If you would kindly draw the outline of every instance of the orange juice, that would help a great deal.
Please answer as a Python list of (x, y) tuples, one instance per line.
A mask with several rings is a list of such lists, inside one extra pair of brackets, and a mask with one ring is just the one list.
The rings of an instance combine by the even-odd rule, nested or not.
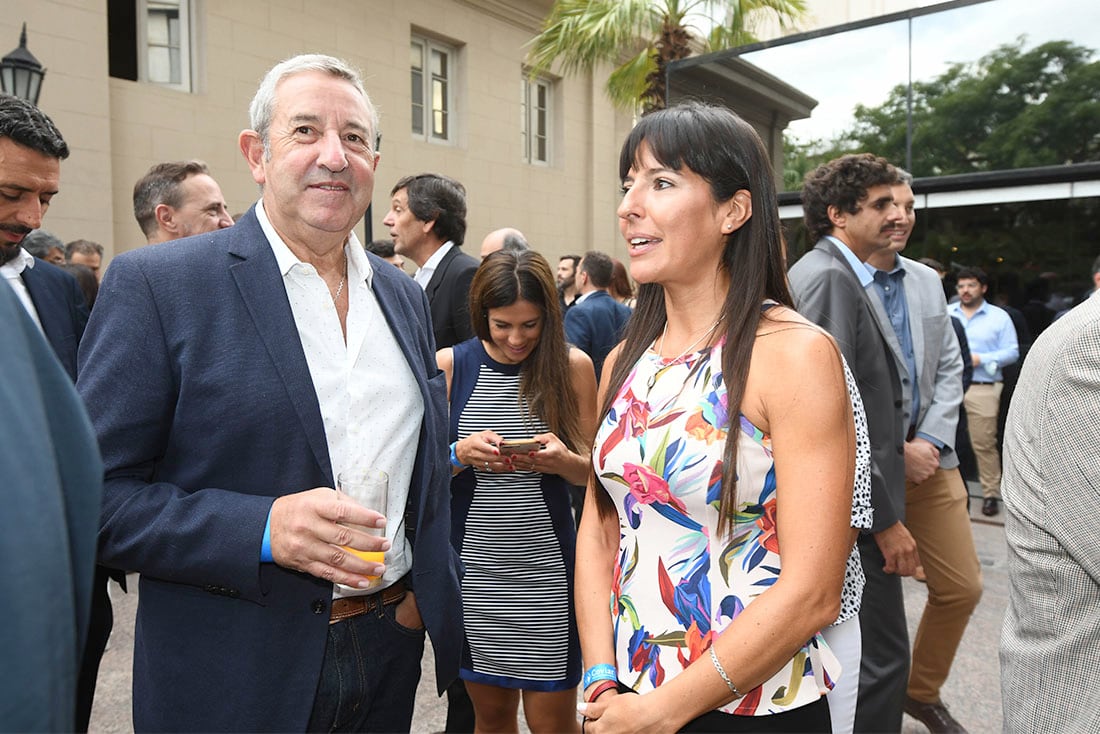
[[(378, 551), (368, 551), (360, 550), (347, 546), (340, 546), (345, 550), (350, 553), (367, 562), (384, 563), (384, 552)], [(369, 575), (365, 577), (371, 580), (375, 580), (379, 578), (378, 576), (371, 576)]]

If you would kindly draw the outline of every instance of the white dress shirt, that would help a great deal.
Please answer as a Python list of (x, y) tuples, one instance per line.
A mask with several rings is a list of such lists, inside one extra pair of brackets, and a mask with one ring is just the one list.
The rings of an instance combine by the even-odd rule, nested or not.
[(28, 314), (41, 331), (43, 327), (29, 292), (21, 276), (24, 270), (35, 266), (35, 258), (24, 249), (20, 248), (17, 255), (11, 260), (0, 267), (0, 273), (15, 292)]
[(414, 279), (425, 291), (434, 273), (440, 262), (444, 257), (454, 246), (453, 241), (447, 241), (434, 253), (428, 259), (414, 274)]
[(412, 371), (382, 311), (372, 287), (373, 272), (355, 232), (351, 232), (343, 249), (348, 261), (346, 286), (349, 301), (346, 344), (330, 288), (312, 265), (300, 261), (283, 242), (267, 218), (261, 201), (255, 212), (277, 260), (320, 407), (334, 479), (343, 471), (372, 468), (387, 472), (389, 483), (386, 536), (393, 544), (385, 556), (386, 571), (379, 586), (366, 591), (334, 586), (334, 597), (376, 592), (404, 577), (411, 568), (411, 550), (405, 536), (404, 516), (424, 412), (423, 399)]

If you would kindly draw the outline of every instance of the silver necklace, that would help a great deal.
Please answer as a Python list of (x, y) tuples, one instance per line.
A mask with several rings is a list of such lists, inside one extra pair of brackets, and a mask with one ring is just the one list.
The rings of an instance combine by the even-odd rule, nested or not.
[(344, 272), (342, 276), (337, 289), (333, 298), (334, 305), (338, 300), (342, 292), (345, 282), (347, 275), (347, 257), (345, 252), (345, 265)]
[[(682, 352), (678, 356), (668, 361), (676, 362), (691, 352), (701, 343), (710, 338), (715, 330), (721, 322), (720, 317), (701, 337), (691, 344)], [(667, 332), (668, 322), (666, 320), (657, 349), (658, 357), (663, 358), (663, 346)]]

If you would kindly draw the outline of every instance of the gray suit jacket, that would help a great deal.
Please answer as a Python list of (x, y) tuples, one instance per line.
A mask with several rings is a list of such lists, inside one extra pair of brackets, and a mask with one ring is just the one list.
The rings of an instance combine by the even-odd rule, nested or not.
[[(905, 358), (880, 297), (871, 297), (872, 309), (884, 334), (901, 381), (902, 391), (903, 425), (906, 429), (915, 423), (915, 430), (937, 439), (949, 449), (954, 447), (959, 410), (963, 395), (962, 380), (963, 368), (959, 343), (946, 311), (946, 302), (940, 279), (936, 273), (925, 265), (900, 256), (901, 266), (905, 272), (904, 284), (919, 385), (919, 408), (916, 422), (912, 420), (912, 386), (908, 378)], [(941, 468), (958, 467), (958, 458), (953, 450), (941, 451)], [(872, 289), (868, 295), (878, 296)]]
[(823, 238), (790, 269), (789, 278), (797, 309), (805, 317), (821, 326), (835, 338), (857, 382), (866, 412), (872, 451), (872, 506), (874, 510), (873, 534), (904, 520), (905, 500), (903, 397), (898, 371), (886, 340), (893, 333), (889, 327), (884, 331), (873, 310), (877, 296), (864, 290), (842, 254), (832, 242)]
[(1100, 730), (1100, 710), (1095, 701), (1100, 688), (1100, 668), (1096, 664), (1096, 651), (1100, 644), (1100, 574), (1100, 457), (1097, 418), (1100, 413), (1100, 296), (1094, 295), (1047, 328), (1035, 341), (1024, 363), (1006, 420), (1002, 493), (1006, 511), (1010, 590), (1000, 649), (1004, 729), (1008, 732), (1080, 732)]

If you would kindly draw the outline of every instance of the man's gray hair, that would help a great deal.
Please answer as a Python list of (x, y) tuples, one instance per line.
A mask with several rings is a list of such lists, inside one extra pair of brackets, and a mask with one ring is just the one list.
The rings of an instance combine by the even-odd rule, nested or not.
[(907, 171), (898, 167), (896, 167), (897, 172), (900, 183), (911, 187), (914, 179), (913, 175)]
[(276, 89), (281, 81), (295, 74), (313, 71), (324, 73), (347, 81), (352, 84), (362, 96), (368, 109), (374, 140), (368, 141), (370, 148), (376, 152), (379, 129), (378, 113), (363, 85), (359, 73), (344, 61), (331, 56), (319, 54), (303, 54), (283, 60), (270, 69), (261, 82), (249, 108), (251, 129), (258, 133), (263, 143), (266, 157), (270, 156), (269, 131), (274, 112)]

